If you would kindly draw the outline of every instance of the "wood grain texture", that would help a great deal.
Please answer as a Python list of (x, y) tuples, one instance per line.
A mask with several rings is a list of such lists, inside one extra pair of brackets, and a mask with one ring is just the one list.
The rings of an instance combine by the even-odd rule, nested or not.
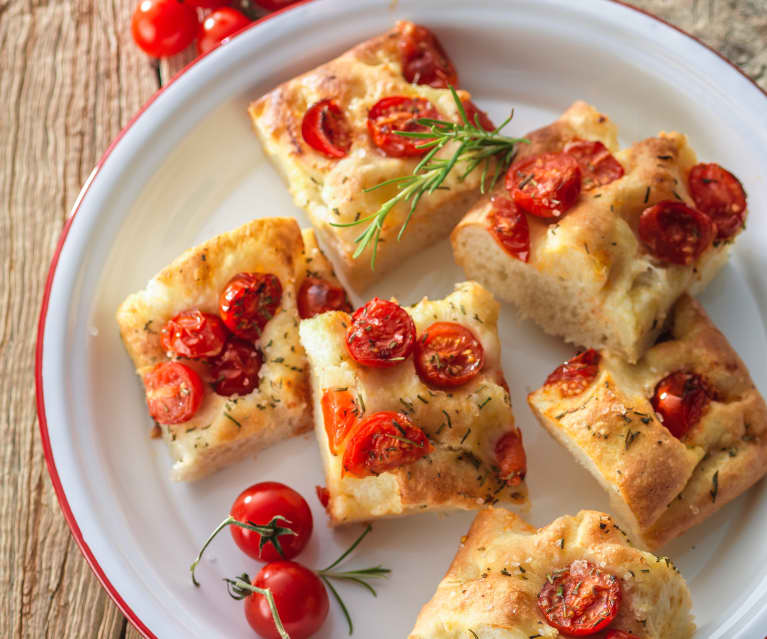
[[(158, 73), (130, 41), (129, 20), (136, 0), (0, 0), (0, 102), (5, 109), (0, 120), (0, 260), (0, 381), (0, 593), (0, 638), (17, 639), (29, 637), (136, 639), (141, 635), (130, 626), (101, 588), (77, 548), (61, 514), (44, 463), (36, 420), (34, 389), (34, 349), (36, 322), (48, 265), (64, 220), (81, 186), (111, 140), (157, 88)], [(767, 90), (767, 14), (763, 0), (638, 0), (634, 4), (663, 17), (699, 37), (739, 65)], [(161, 63), (160, 77), (169, 78), (195, 56), (191, 51)]]

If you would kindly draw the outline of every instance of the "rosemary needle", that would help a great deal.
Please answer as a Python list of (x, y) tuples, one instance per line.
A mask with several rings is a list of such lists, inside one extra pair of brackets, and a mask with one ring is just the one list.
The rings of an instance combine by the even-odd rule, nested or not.
[[(513, 113), (498, 127), (489, 132), (480, 126), (477, 113), (474, 123), (469, 121), (463, 105), (454, 88), (449, 87), (461, 118), (460, 123), (428, 118), (417, 119), (416, 123), (425, 126), (428, 130), (419, 132), (395, 131), (397, 135), (424, 140), (418, 147), (428, 150), (410, 175), (392, 178), (364, 190), (368, 192), (393, 184), (398, 185), (398, 192), (381, 205), (376, 212), (348, 223), (330, 223), (336, 227), (350, 227), (367, 223), (367, 227), (356, 239), (357, 246), (353, 258), (359, 257), (372, 241), (371, 269), (375, 268), (378, 244), (385, 219), (398, 202), (410, 202), (409, 211), (397, 235), (397, 241), (402, 237), (422, 197), (432, 193), (442, 186), (447, 176), (460, 164), (462, 168), (458, 178), (461, 182), (477, 168), (481, 167), (480, 189), (482, 193), (492, 189), (511, 164), (516, 153), (516, 143), (530, 143), (525, 138), (510, 138), (499, 133), (513, 118)], [(450, 143), (457, 145), (450, 157), (436, 157), (437, 153)]]

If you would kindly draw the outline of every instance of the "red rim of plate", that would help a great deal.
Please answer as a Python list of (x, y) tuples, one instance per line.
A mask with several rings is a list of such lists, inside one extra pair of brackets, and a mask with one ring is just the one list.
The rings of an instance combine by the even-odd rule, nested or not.
[[(44, 333), (50, 295), (59, 258), (73, 221), (93, 181), (119, 142), (156, 99), (182, 75), (219, 47), (198, 57), (187, 65), (166, 84), (155, 92), (121, 131), (109, 146), (93, 170), (78, 196), (74, 206), (62, 230), (48, 271), (38, 323), (35, 360), (36, 405), (44, 455), (49, 474), (62, 511), (76, 542), (89, 565), (109, 595), (128, 620), (148, 639), (157, 639), (156, 635), (146, 626), (121, 596), (104, 572), (87, 543), (72, 512), (58, 474), (51, 447), (45, 409), (42, 374)], [(624, 0), (608, 0), (614, 3), (643, 14), (677, 31), (712, 52), (734, 69), (767, 97), (767, 92), (736, 65), (701, 40), (669, 22), (642, 9), (629, 4)], [(240, 31), (244, 32), (272, 18), (314, 0), (301, 0), (295, 4), (266, 15)]]

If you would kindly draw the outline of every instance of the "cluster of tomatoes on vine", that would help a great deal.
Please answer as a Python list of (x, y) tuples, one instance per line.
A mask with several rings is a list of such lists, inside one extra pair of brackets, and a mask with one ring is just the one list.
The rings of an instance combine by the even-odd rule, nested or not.
[(168, 57), (179, 53), (196, 41), (198, 54), (206, 53), (237, 33), (266, 12), (278, 10), (293, 4), (298, 0), (140, 0), (133, 14), (131, 25), (133, 39), (144, 52), (155, 58)]

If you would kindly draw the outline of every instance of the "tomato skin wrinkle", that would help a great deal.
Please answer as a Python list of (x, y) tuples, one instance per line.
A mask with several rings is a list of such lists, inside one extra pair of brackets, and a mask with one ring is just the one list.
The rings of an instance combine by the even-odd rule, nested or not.
[(427, 127), (417, 122), (420, 118), (428, 118), (437, 119), (441, 116), (432, 103), (424, 98), (400, 96), (389, 96), (378, 101), (369, 111), (367, 122), (368, 130), (373, 143), (389, 157), (417, 157), (425, 154), (429, 149), (419, 147), (428, 140), (403, 137), (396, 131), (419, 132), (427, 131)]
[(554, 220), (561, 218), (578, 200), (581, 189), (581, 170), (575, 158), (567, 153), (544, 153), (517, 161), (509, 169), (506, 176), (505, 185), (517, 206), (527, 213), (543, 219)]
[(250, 24), (251, 20), (238, 10), (230, 7), (221, 7), (212, 11), (202, 22), (197, 43), (198, 54), (205, 54), (233, 36)]
[(275, 275), (268, 273), (254, 273), (244, 272), (236, 275), (232, 278), (221, 293), (219, 301), (219, 314), (227, 328), (237, 336), (247, 340), (257, 340), (266, 325), (276, 312), (280, 304), (283, 289), (279, 280)]
[(676, 438), (681, 439), (699, 422), (702, 415), (714, 395), (708, 384), (700, 375), (686, 371), (676, 371), (661, 379), (656, 386), (651, 403), (661, 422)]
[(351, 127), (344, 112), (334, 100), (324, 99), (313, 104), (305, 113), (302, 119), (302, 136), (305, 142), (315, 150), (332, 159), (340, 159), (347, 155), (352, 143)]
[(161, 424), (177, 424), (185, 422), (192, 418), (199, 408), (204, 395), (203, 383), (197, 372), (188, 366), (179, 362), (171, 361), (159, 362), (145, 375), (144, 380), (148, 407), (150, 414), (154, 420)]
[(458, 86), (458, 77), (455, 69), (436, 36), (428, 29), (418, 25), (408, 24), (403, 31), (399, 44), (403, 75), (408, 82), (415, 84), (428, 85), (435, 88), (445, 88)]
[(572, 358), (558, 367), (549, 375), (544, 383), (545, 386), (556, 385), (561, 397), (570, 397), (581, 393), (592, 384), (598, 373), (601, 356), (599, 352), (593, 349), (589, 349)]
[(380, 368), (396, 366), (410, 356), (415, 344), (416, 332), (415, 325), (409, 314), (396, 303), (375, 298), (354, 312), (346, 334), (346, 342), (349, 353), (356, 362), (365, 366)]
[(352, 313), (352, 308), (345, 291), (342, 286), (334, 284), (324, 279), (313, 277), (307, 277), (301, 284), (298, 295), (297, 302), (300, 319), (307, 319), (328, 311), (336, 310)]
[(624, 175), (623, 167), (601, 141), (589, 141), (576, 139), (567, 143), (564, 148), (564, 152), (575, 158), (581, 170), (582, 178), (582, 190), (588, 190), (611, 183)]
[(197, 309), (191, 309), (179, 313), (166, 323), (162, 330), (161, 343), (166, 353), (170, 356), (184, 357), (194, 359), (214, 357), (221, 352), (228, 337), (229, 333), (226, 327), (218, 316), (208, 313), (204, 313)]
[(446, 389), (462, 386), (478, 375), (484, 366), (484, 348), (470, 330), (459, 324), (451, 322), (435, 322), (415, 342), (414, 362), (417, 373), (422, 381), (429, 386)]
[(651, 254), (662, 261), (680, 265), (688, 265), (697, 260), (710, 245), (716, 231), (714, 224), (707, 215), (678, 201), (665, 200), (647, 208), (640, 214), (638, 230), (639, 238)]
[(734, 175), (719, 165), (714, 163), (695, 165), (690, 171), (688, 178), (688, 186), (696, 207), (703, 213), (709, 216), (716, 227), (718, 240), (728, 240), (744, 227), (747, 203), (747, 196), (741, 183)]
[(260, 383), (259, 374), (263, 361), (263, 357), (260, 351), (250, 342), (232, 336), (227, 342), (222, 351), (218, 356), (209, 361), (209, 370), (214, 390), (218, 394), (223, 396), (246, 395), (253, 391)]
[(134, 41), (144, 52), (153, 57), (158, 58), (171, 56), (180, 52), (193, 42), (198, 32), (198, 18), (194, 7), (179, 0), (141, 0), (134, 11), (131, 22), (131, 30)]
[(491, 210), (489, 216), (489, 225), (494, 237), (504, 251), (513, 257), (525, 263), (529, 262), (530, 254), (530, 236), (528, 220), (525, 214), (518, 209), (511, 198), (507, 195), (494, 194), (491, 199)]

